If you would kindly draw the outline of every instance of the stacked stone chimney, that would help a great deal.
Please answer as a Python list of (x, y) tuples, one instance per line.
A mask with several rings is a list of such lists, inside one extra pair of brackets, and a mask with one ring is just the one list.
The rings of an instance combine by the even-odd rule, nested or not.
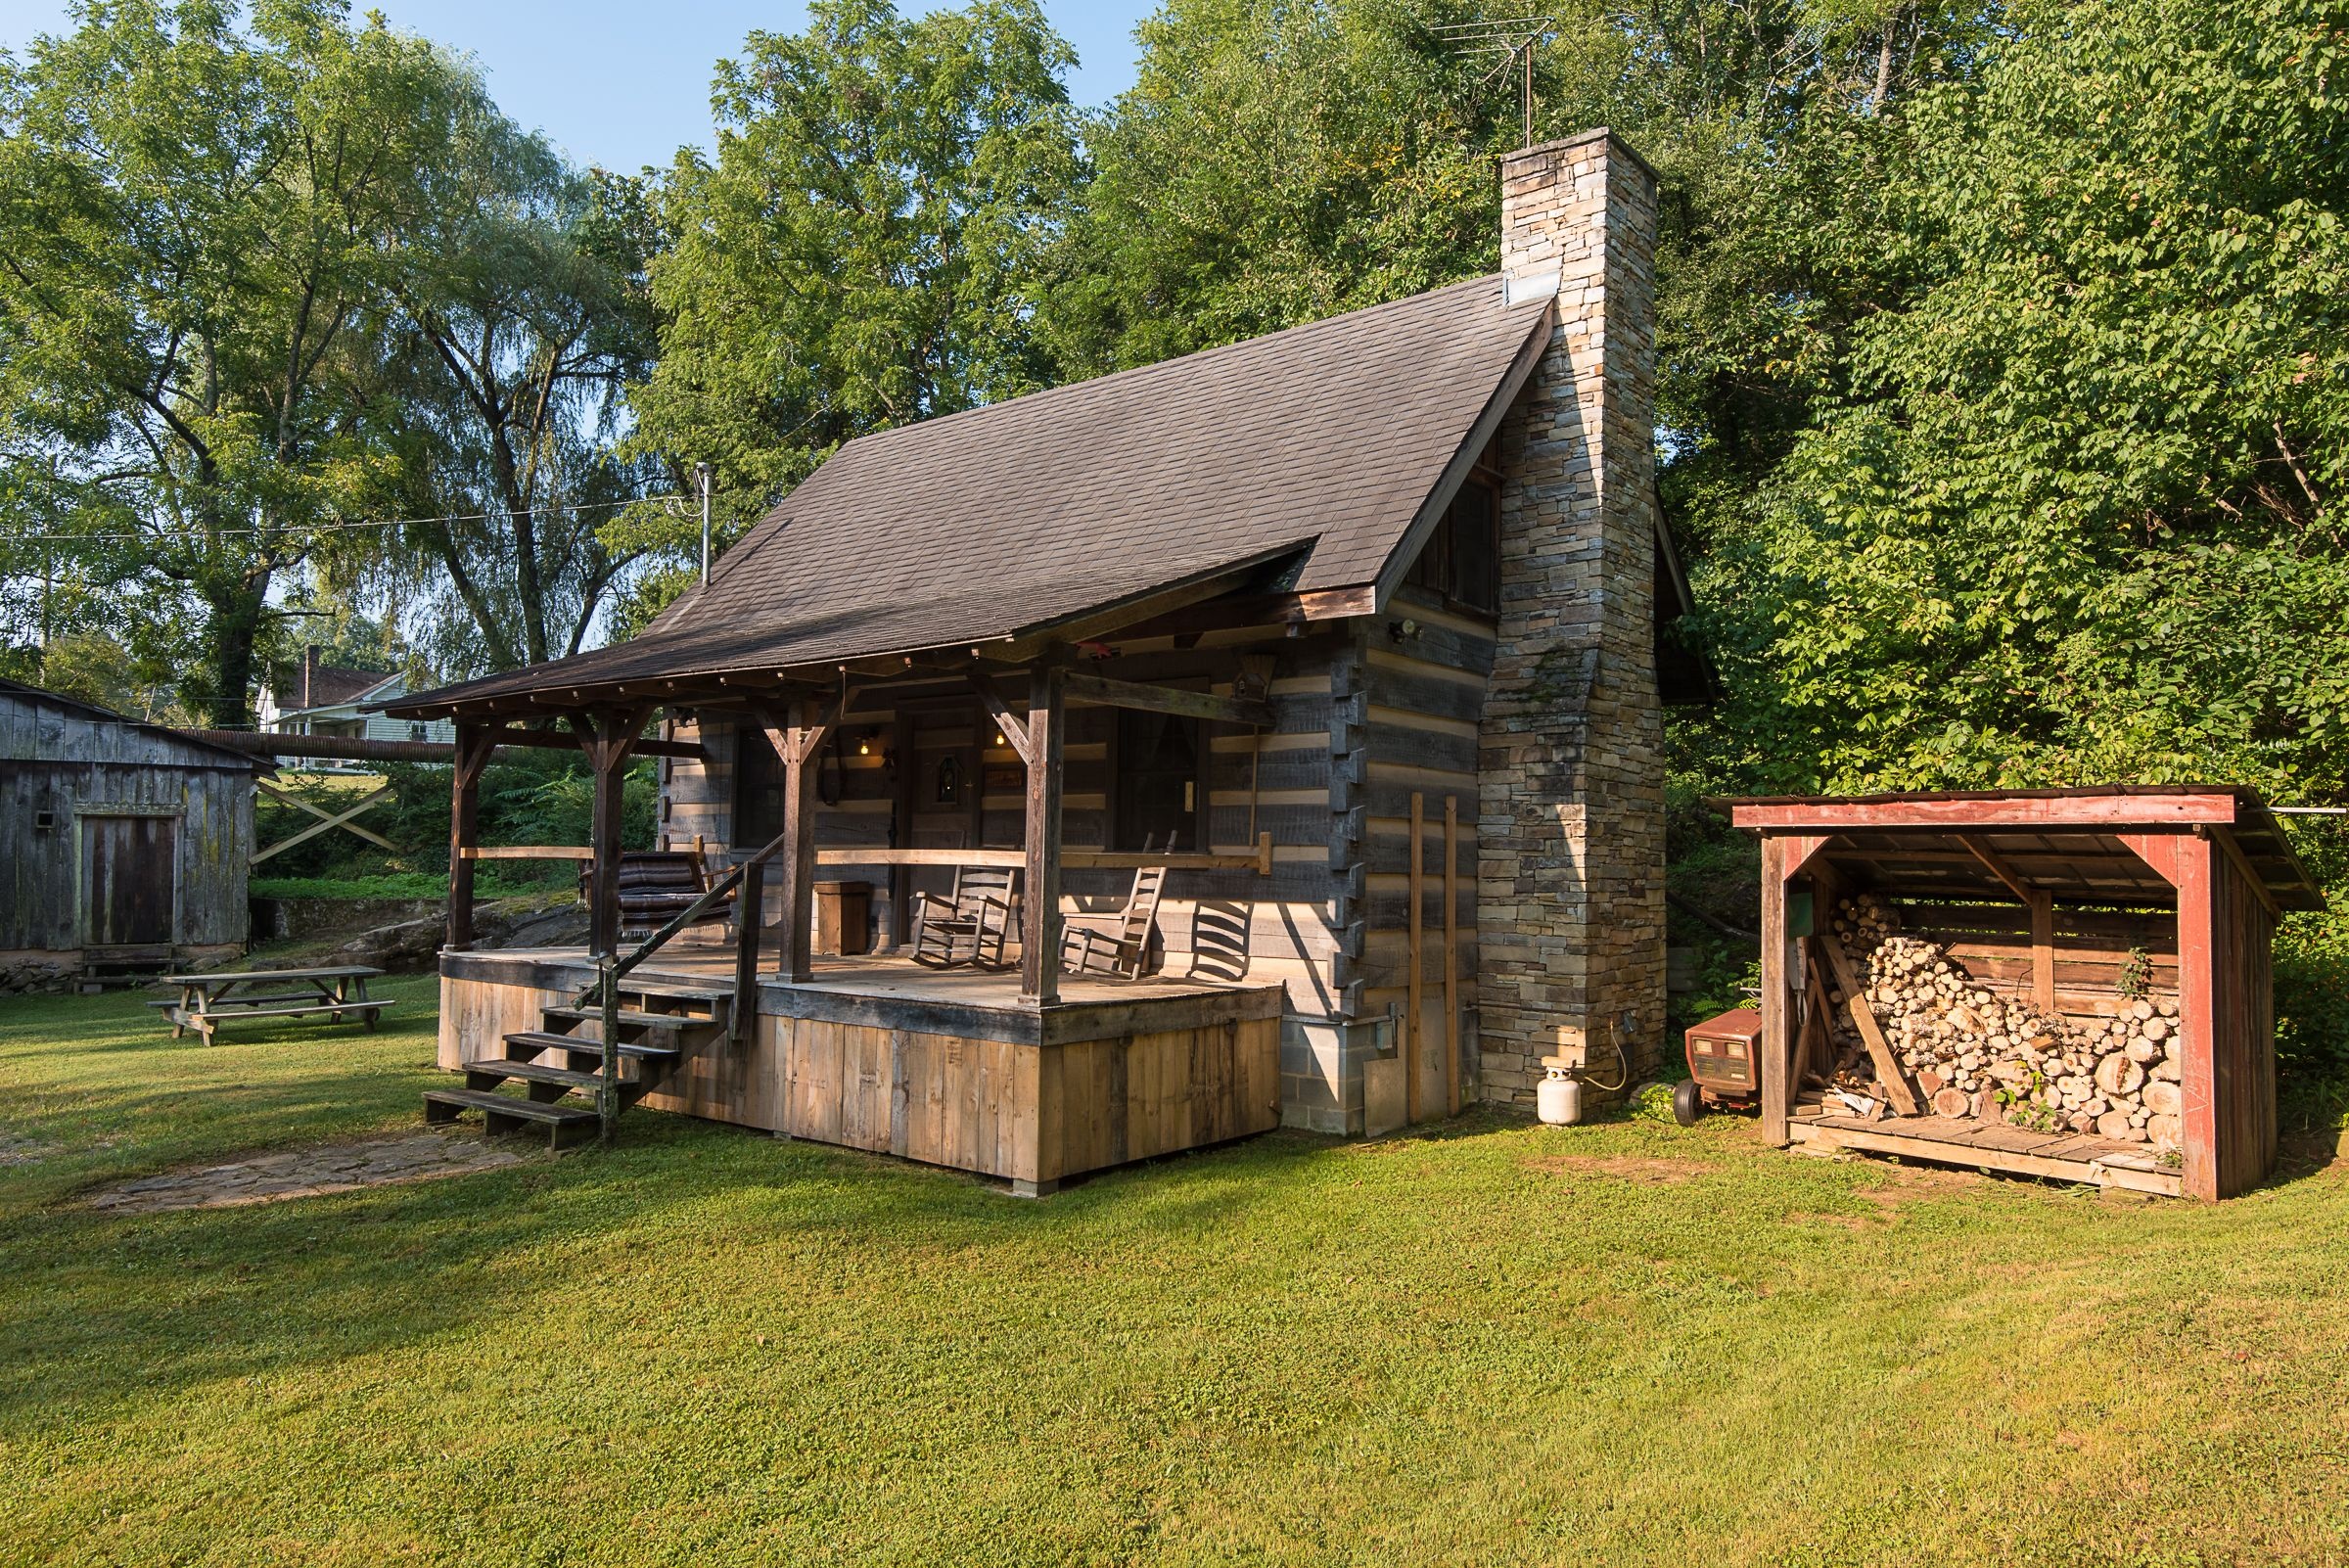
[(1588, 1068), (1602, 1084), (1615, 1081), (1619, 1038), (1636, 1083), (1664, 1053), (1664, 774), (1662, 727), (1654, 657), (1654, 412), (1653, 272), (1657, 188), (1651, 167), (1603, 128), (1512, 155), (1502, 162), (1502, 268), (1512, 300), (1556, 296), (1558, 321), (1547, 352), (1500, 434), (1502, 567), (1497, 654), (1480, 726), (1479, 1017), (1483, 1095), (1493, 1101), (1530, 1101), (1547, 1063)]

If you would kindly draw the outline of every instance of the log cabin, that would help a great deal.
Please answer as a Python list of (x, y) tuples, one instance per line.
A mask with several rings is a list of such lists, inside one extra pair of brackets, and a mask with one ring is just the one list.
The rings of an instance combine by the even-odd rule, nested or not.
[[(1028, 1194), (1083, 1171), (1285, 1126), (1370, 1134), (1478, 1102), (1527, 1102), (1549, 1066), (1644, 1073), (1662, 1053), (1665, 1000), (1660, 623), (1685, 602), (1659, 521), (1653, 478), (1653, 170), (1604, 129), (1505, 159), (1497, 273), (1257, 339), (861, 438), (843, 446), (632, 641), (388, 703), (394, 717), (453, 720), (459, 737), (440, 1060), (474, 1085), (442, 1096), (439, 1115), (495, 1104), (518, 1082), (556, 1119), (567, 1094), (668, 1108), (1007, 1176)], [(513, 726), (569, 723), (597, 771), (591, 940), (583, 951), (470, 951), (478, 761)], [(759, 917), (660, 935), (657, 953), (620, 941), (619, 770), (657, 722), (664, 843), (697, 843), (729, 868), (714, 897)], [(924, 911), (982, 868), (1010, 873), (1017, 912), (1003, 967), (921, 968), (910, 957)], [(1141, 867), (1168, 871), (1139, 977), (1062, 972), (1069, 929), (1116, 915)], [(626, 1046), (598, 1054), (596, 1018)]]

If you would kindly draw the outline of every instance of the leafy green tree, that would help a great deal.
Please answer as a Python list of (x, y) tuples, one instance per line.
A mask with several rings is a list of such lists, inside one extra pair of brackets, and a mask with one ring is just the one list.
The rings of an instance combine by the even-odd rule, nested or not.
[(2034, 7), (1978, 77), (1920, 94), (1877, 171), (1884, 195), (1833, 244), (1881, 252), (1880, 275), (1905, 282), (1905, 296), (1853, 328), (1842, 386), (1773, 475), (1755, 527), (1720, 552), (1709, 603), (1735, 700), (1725, 726), (1745, 739), (1754, 782), (1844, 788), (2218, 779), (2249, 781), (2286, 798), (2339, 798), (2349, 756), (2349, 567), (2333, 500), (2349, 478), (2340, 303), (2349, 280), (2349, 121), (2338, 87), (2349, 8), (2317, 0), (2127, 3)]
[[(1032, 0), (990, 0), (909, 21), (881, 0), (819, 0), (803, 34), (751, 33), (741, 59), (721, 64), (714, 91), (720, 126), (715, 161), (682, 152), (657, 194), (665, 248), (649, 267), (662, 343), (658, 367), (630, 391), (630, 453), (667, 461), (680, 489), (697, 460), (714, 464), (724, 529), (737, 530), (845, 439), (880, 428), (950, 413), (1036, 387), (1048, 378), (1030, 329), (1037, 255), (1065, 218), (1082, 166), (1062, 77), (1074, 58)], [(647, 510), (611, 530), (617, 548), (686, 545), (696, 525)], [(647, 597), (653, 605), (679, 583), (672, 577)]]
[[(1065, 375), (1095, 373), (1252, 336), (1488, 272), (1496, 265), (1497, 161), (1524, 139), (1517, 77), (1448, 30), (1487, 14), (1450, 0), (1333, 0), (1268, 7), (1249, 0), (1174, 0), (1139, 29), (1144, 48), (1137, 84), (1087, 130), (1097, 168), (1082, 216), (1058, 250), (1043, 328)], [(1749, 330), (1775, 308), (1800, 327), (1821, 316), (1810, 279), (1811, 230), (1796, 221), (1804, 204), (1828, 198), (1834, 161), (1799, 156), (1808, 140), (1836, 138), (1928, 81), (1960, 70), (1987, 23), (1982, 12), (1893, 0), (1710, 0), (1629, 8), (1590, 2), (1560, 9), (1535, 58), (1535, 136), (1544, 139), (1607, 123), (1630, 138), (1665, 175), (1661, 272), (1667, 406), (1682, 449), (1697, 450), (1716, 423), (1752, 424), (1744, 396), (1777, 399), (1785, 372)]]
[[(1409, 8), (1386, 2), (1265, 6), (1253, 0), (1174, 0), (1137, 29), (1144, 48), (1135, 86), (1087, 128), (1097, 171), (1080, 219), (1055, 254), (1046, 328), (1063, 375), (1082, 375), (1156, 360), (1408, 295), (1490, 269), (1497, 208), (1493, 153), (1514, 141), (1519, 116), (1514, 94), (1478, 88), (1486, 64), (1463, 61)], [(1544, 114), (1563, 112), (1545, 90)], [(1433, 20), (1466, 19), (1456, 7)]]
[(74, 32), (36, 41), (26, 61), (0, 61), (0, 450), (44, 470), (49, 504), (9, 514), (7, 529), (37, 555), (55, 541), (24, 535), (75, 534), (81, 566), (99, 578), (175, 586), (203, 616), (203, 649), (182, 682), (186, 697), (216, 724), (246, 723), (255, 646), (273, 582), (313, 549), (325, 525), (380, 495), (392, 465), (351, 384), (352, 338), (382, 290), (401, 233), (420, 218), (418, 170), (435, 162), (469, 83), (467, 73), (429, 45), (371, 23), (354, 31), (332, 0), (261, 0), (244, 25), (232, 5), (127, 0), (76, 6)]

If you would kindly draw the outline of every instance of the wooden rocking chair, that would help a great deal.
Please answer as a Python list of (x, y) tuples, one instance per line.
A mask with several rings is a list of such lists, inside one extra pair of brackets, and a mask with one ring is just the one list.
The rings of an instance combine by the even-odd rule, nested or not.
[(1108, 930), (1069, 923), (1064, 934), (1063, 968), (1074, 974), (1102, 974), (1130, 981), (1143, 975), (1168, 867), (1155, 866), (1138, 869), (1128, 899)]
[(914, 896), (912, 960), (927, 967), (942, 969), (966, 965), (999, 970), (1007, 967), (1003, 953), (1013, 919), (1012, 894), (1017, 871), (1011, 867), (957, 867), (952, 891), (944, 899), (925, 893)]

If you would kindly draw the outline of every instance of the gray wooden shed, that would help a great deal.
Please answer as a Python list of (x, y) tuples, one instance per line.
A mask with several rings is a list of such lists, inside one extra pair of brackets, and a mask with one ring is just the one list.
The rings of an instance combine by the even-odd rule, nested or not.
[(249, 933), (247, 880), (253, 844), (253, 776), (267, 761), (209, 745), (84, 702), (0, 679), (0, 980), (13, 986), (234, 957), (243, 951)]

